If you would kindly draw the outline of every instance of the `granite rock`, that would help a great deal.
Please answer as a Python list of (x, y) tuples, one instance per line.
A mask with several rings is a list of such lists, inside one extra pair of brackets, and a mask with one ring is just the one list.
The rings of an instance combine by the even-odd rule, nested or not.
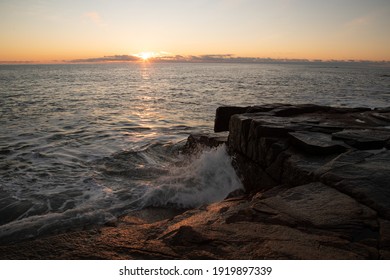
[(337, 143), (336, 141), (332, 141), (332, 136), (328, 134), (319, 132), (305, 131), (297, 131), (295, 132), (290, 132), (289, 135), (296, 146), (297, 146), (309, 153), (314, 154), (327, 154), (338, 153), (346, 151), (347, 149), (346, 145), (343, 145), (343, 143)]
[(243, 107), (231, 106), (229, 107), (218, 107), (216, 111), (216, 115), (214, 125), (214, 131), (217, 132), (228, 131), (229, 129), (229, 122), (232, 115), (245, 113), (247, 111), (248, 107)]
[(385, 150), (375, 154), (365, 157), (359, 161), (351, 164), (343, 164), (339, 162), (339, 159), (336, 159), (327, 165), (327, 172), (319, 172), (319, 177), (321, 181), (353, 197), (360, 202), (378, 211), (379, 215), (390, 220), (390, 151)]
[(223, 132), (218, 133), (196, 134), (191, 134), (187, 139), (187, 141), (183, 150), (188, 153), (194, 153), (203, 149), (207, 147), (213, 148), (228, 142), (227, 141), (228, 133), (224, 132)]
[(358, 149), (364, 150), (379, 149), (384, 148), (390, 139), (390, 130), (366, 129), (356, 129), (352, 130), (348, 129), (343, 130), (343, 131), (331, 134), (333, 139), (338, 139), (342, 140), (349, 145)]

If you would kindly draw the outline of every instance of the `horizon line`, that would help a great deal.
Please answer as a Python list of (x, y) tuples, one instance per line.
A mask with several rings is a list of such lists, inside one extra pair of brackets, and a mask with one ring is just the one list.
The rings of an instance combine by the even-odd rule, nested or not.
[(6, 60), (0, 61), (0, 64), (78, 64), (98, 64), (121, 63), (164, 63), (168, 62), (177, 63), (246, 63), (250, 64), (263, 63), (386, 63), (384, 64), (390, 63), (390, 60), (380, 60), (358, 59), (318, 59), (296, 58), (282, 58), (260, 57), (246, 57), (236, 56), (232, 54), (207, 54), (205, 55), (158, 55), (145, 59), (137, 55), (113, 55), (91, 58), (84, 58), (65, 60)]

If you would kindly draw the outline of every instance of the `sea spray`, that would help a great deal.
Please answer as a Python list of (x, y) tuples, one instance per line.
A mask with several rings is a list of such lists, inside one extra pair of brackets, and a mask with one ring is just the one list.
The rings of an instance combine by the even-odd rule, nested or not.
[(78, 229), (101, 224), (114, 219), (118, 216), (148, 207), (191, 208), (223, 200), (231, 192), (243, 187), (231, 164), (231, 160), (224, 145), (213, 149), (206, 149), (193, 155), (186, 155), (179, 153), (182, 142), (168, 145), (154, 144), (139, 150), (121, 152), (94, 162), (97, 176), (84, 181), (83, 195), (78, 198), (80, 200), (72, 209), (52, 211), (24, 217), (0, 226), (0, 243), (6, 242), (66, 231), (70, 229)]
[(184, 164), (179, 166), (172, 167), (168, 175), (164, 175), (157, 179), (154, 186), (150, 186), (141, 198), (141, 207), (154, 206), (169, 206), (177, 208), (190, 208), (223, 200), (231, 192), (243, 187), (231, 164), (231, 160), (226, 150), (226, 146), (223, 145), (217, 148), (205, 150)]

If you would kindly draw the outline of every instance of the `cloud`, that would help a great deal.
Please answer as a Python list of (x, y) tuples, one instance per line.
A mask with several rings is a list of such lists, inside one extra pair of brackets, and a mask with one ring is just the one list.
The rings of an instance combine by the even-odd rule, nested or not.
[(190, 59), (191, 61), (196, 62), (222, 62), (227, 60), (231, 60), (233, 57), (233, 55), (231, 54), (205, 54), (207, 55), (195, 56), (191, 56)]
[[(166, 61), (175, 62), (227, 62), (225, 61), (230, 60), (234, 57), (233, 56), (232, 54), (210, 54), (195, 56), (197, 55), (190, 55), (186, 56), (180, 55), (169, 55), (169, 53), (166, 54), (168, 55), (161, 55), (153, 57), (148, 60), (151, 60), (155, 62), (168, 62)], [(159, 52), (162, 53), (164, 52)]]
[(8, 61), (0, 61), (0, 64), (32, 64), (39, 63), (39, 61), (23, 60), (10, 60)]
[(90, 11), (92, 12), (87, 12), (82, 15), (82, 18), (88, 21), (92, 22), (97, 25), (100, 26), (106, 26), (106, 25), (103, 20), (99, 13), (94, 11)]
[[(173, 55), (166, 53), (167, 55), (163, 56), (163, 55), (152, 57), (147, 60), (150, 62), (171, 62), (173, 63), (177, 62), (200, 63), (366, 63), (370, 61), (352, 60), (316, 60), (300, 59), (272, 58), (250, 57), (238, 57), (231, 54), (217, 54), (195, 55), (189, 55), (185, 56), (181, 55)], [(127, 62), (141, 62), (145, 61), (141, 57), (134, 55), (111, 55), (113, 56), (108, 56), (93, 58), (79, 59), (63, 61), (67, 63), (104, 63)], [(161, 54), (165, 52), (158, 52)]]
[(301, 59), (273, 59), (269, 58), (249, 57), (238, 57), (233, 54), (207, 54), (203, 55), (192, 55), (184, 56), (180, 55), (159, 57), (151, 59), (156, 62), (182, 62), (203, 63), (261, 63), (284, 62), (305, 62), (309, 60)]
[(346, 23), (345, 24), (344, 26), (348, 28), (356, 28), (368, 25), (371, 23), (371, 17), (369, 16), (362, 16), (357, 18), (356, 18)]
[[(181, 62), (204, 63), (252, 63), (293, 61), (297, 62), (301, 61), (302, 62), (307, 60), (296, 60), (274, 59), (269, 58), (247, 57), (237, 57), (232, 54), (216, 54), (194, 55), (189, 55), (185, 56), (181, 55), (173, 55), (169, 53), (165, 52), (158, 52), (157, 56), (154, 52), (154, 56), (148, 59), (148, 61), (153, 62)], [(121, 62), (138, 62), (145, 61), (138, 55), (114, 55), (110, 56), (106, 56), (93, 58), (77, 59), (65, 61), (65, 62), (76, 63), (98, 63)]]
[(114, 55), (112, 56), (107, 56), (94, 58), (76, 59), (67, 61), (65, 62), (76, 63), (95, 63), (114, 62), (133, 62), (142, 60), (139, 57), (131, 55)]

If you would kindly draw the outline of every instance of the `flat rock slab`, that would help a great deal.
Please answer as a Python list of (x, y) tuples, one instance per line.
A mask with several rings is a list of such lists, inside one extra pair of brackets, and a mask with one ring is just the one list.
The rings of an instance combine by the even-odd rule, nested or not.
[(351, 163), (345, 162), (345, 156), (341, 156), (328, 164), (326, 169), (322, 175), (320, 174), (320, 180), (326, 184), (335, 188), (353, 197), (360, 202), (368, 206), (377, 211), (380, 216), (390, 219), (390, 150), (385, 150), (376, 154), (365, 153), (359, 152), (360, 157), (356, 157), (354, 162), (351, 158)]
[(354, 147), (358, 149), (364, 149), (368, 150), (373, 149), (379, 149), (383, 148), (390, 139), (390, 130), (386, 129), (378, 130), (380, 129), (347, 129), (340, 132), (334, 133), (332, 135), (333, 139), (339, 139), (345, 141), (349, 145)]
[(349, 148), (341, 142), (332, 140), (331, 135), (323, 133), (318, 132), (304, 131), (298, 131), (296, 132), (290, 132), (289, 134), (292, 138), (295, 143), (307, 152), (317, 154), (325, 154), (340, 153), (345, 151)]
[(338, 191), (319, 182), (313, 183), (279, 191), (276, 195), (272, 195), (268, 198), (266, 192), (263, 199), (254, 200), (252, 206), (255, 211), (272, 213), (273, 215), (269, 217), (272, 221), (282, 224), (329, 229), (354, 235), (365, 228), (373, 230), (378, 230), (377, 217), (376, 212), (368, 207), (359, 203), (353, 198)]

